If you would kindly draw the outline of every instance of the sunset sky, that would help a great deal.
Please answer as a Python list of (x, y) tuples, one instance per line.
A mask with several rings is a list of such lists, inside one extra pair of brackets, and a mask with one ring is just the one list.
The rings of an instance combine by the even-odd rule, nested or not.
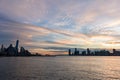
[(15, 42), (18, 38), (20, 41), (20, 46), (24, 46), (24, 47), (32, 52), (35, 52), (47, 54), (62, 54), (66, 53), (67, 49), (70, 48), (89, 48), (114, 48), (119, 49), (120, 47), (120, 0), (0, 0), (0, 45), (3, 44), (8, 47), (10, 43), (15, 44)]

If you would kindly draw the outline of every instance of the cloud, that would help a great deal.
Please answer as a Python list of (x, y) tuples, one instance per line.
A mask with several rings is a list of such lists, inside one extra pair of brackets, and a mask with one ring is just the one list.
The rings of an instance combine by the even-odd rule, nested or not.
[[(115, 45), (117, 44), (117, 47), (115, 46), (117, 49), (120, 45), (119, 46), (119, 41), (120, 31), (119, 33), (120, 27), (119, 29), (120, 23), (120, 17), (119, 13), (120, 13), (119, 5), (120, 1), (118, 0), (97, 0), (95, 1), (85, 0), (37, 0), (0, 0), (0, 37), (2, 37), (0, 40), (2, 44), (5, 41), (6, 44), (15, 42), (16, 39), (19, 38), (21, 42), (21, 45), (25, 46), (32, 51), (32, 50), (36, 52), (40, 50), (40, 51), (48, 53), (51, 49), (51, 54), (56, 53), (61, 51), (57, 49), (55, 51), (55, 47), (59, 48), (63, 48), (67, 49), (67, 47), (71, 48), (76, 47), (80, 47), (85, 48), (89, 47), (91, 48), (95, 47), (100, 48), (110, 48), (107, 45), (112, 43), (113, 47)], [(49, 51), (46, 50), (50, 47)], [(110, 2), (111, 4), (108, 3)]]
[[(37, 1), (29, 0), (14, 0), (10, 1), (6, 0), (1, 0), (0, 2), (0, 6), (1, 12), (0, 10), (1, 13), (5, 13), (5, 14), (11, 16), (12, 18), (17, 20), (18, 21), (24, 22), (25, 21), (30, 22), (35, 20), (39, 18), (43, 18), (41, 17), (44, 16), (46, 13), (46, 8), (45, 1), (43, 0), (35, 0)], [(8, 13), (5, 12), (10, 12)]]

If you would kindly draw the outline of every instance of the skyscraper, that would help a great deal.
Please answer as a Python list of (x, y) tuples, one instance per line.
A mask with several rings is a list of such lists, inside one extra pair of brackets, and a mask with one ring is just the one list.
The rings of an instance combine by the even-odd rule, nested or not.
[(1, 50), (2, 53), (4, 51), (4, 47), (2, 43)]
[(68, 50), (69, 55), (71, 55), (71, 49)]
[(87, 48), (87, 55), (91, 55), (89, 54), (91, 53), (89, 48)]
[(18, 41), (17, 39), (15, 48), (17, 51), (18, 52), (19, 40)]

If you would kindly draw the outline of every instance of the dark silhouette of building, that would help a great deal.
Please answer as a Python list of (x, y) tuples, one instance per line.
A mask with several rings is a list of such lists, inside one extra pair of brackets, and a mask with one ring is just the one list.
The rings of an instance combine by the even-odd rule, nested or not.
[(4, 48), (4, 46), (2, 44), (0, 51), (0, 56), (28, 56), (32, 55), (29, 51), (24, 49), (24, 47), (21, 47), (20, 52), (19, 51), (19, 47), (18, 49), (19, 45), (19, 40), (17, 40), (16, 43), (15, 48), (11, 43), (8, 48)]
[(14, 48), (12, 44), (9, 44), (11, 45), (7, 48), (6, 53), (7, 51), (7, 56), (15, 56), (16, 54), (16, 49)]
[(116, 51), (116, 49), (113, 49), (113, 55), (116, 56), (120, 56), (120, 51)]
[(76, 47), (75, 50), (74, 55), (79, 55), (79, 52)]
[(82, 54), (81, 55), (85, 56), (86, 55), (86, 51), (82, 51)]
[(91, 53), (89, 48), (87, 48), (87, 55), (90, 55)]
[(19, 40), (16, 41), (16, 46), (15, 47), (17, 52), (18, 54), (18, 52)]
[(1, 52), (4, 52), (4, 48), (3, 43), (1, 47)]
[(24, 49), (24, 47), (21, 47), (20, 50), (20, 54), (18, 55), (25, 56), (30, 56), (31, 55), (29, 51)]
[[(120, 56), (120, 51), (118, 51), (115, 49), (113, 49), (113, 53), (108, 52), (110, 51), (104, 50), (94, 51), (90, 51), (89, 47), (88, 49), (87, 47), (86, 51), (81, 51), (83, 52), (78, 51), (76, 47), (75, 50), (72, 55), (73, 56)], [(73, 53), (69, 51), (69, 56), (70, 54), (71, 53)]]
[(70, 55), (75, 55), (73, 56), (78, 55), (79, 55), (79, 51), (77, 49), (76, 47), (73, 53), (72, 53), (70, 48), (68, 51), (69, 56)]
[(6, 55), (6, 51), (5, 53), (6, 49), (6, 47), (5, 49), (3, 43), (0, 50), (0, 56), (2, 56)]
[(2, 53), (6, 50), (5, 49), (3, 45), (3, 43), (0, 50)]
[(71, 53), (71, 49), (68, 50), (69, 54), (69, 55), (73, 55)]

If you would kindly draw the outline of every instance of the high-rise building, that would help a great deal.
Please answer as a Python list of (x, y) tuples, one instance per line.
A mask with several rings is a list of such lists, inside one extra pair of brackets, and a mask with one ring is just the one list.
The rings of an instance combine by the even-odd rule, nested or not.
[(89, 48), (87, 48), (87, 55), (91, 55), (89, 54), (91, 53)]
[(74, 55), (79, 55), (79, 50), (78, 52), (77, 48), (75, 48)]
[(116, 54), (116, 49), (113, 49), (113, 54)]
[(71, 49), (68, 50), (69, 55), (71, 55)]
[(15, 48), (17, 51), (18, 52), (19, 40), (18, 41), (17, 39)]
[(3, 43), (0, 49), (0, 55), (5, 55), (6, 53), (5, 54), (5, 49), (3, 45)]
[(1, 52), (4, 52), (4, 48), (3, 43), (1, 47)]
[(16, 51), (12, 44), (10, 44), (10, 45), (7, 49), (7, 55), (10, 56), (15, 56), (16, 55)]
[(20, 49), (20, 53), (25, 53), (25, 51), (24, 47), (21, 47)]

